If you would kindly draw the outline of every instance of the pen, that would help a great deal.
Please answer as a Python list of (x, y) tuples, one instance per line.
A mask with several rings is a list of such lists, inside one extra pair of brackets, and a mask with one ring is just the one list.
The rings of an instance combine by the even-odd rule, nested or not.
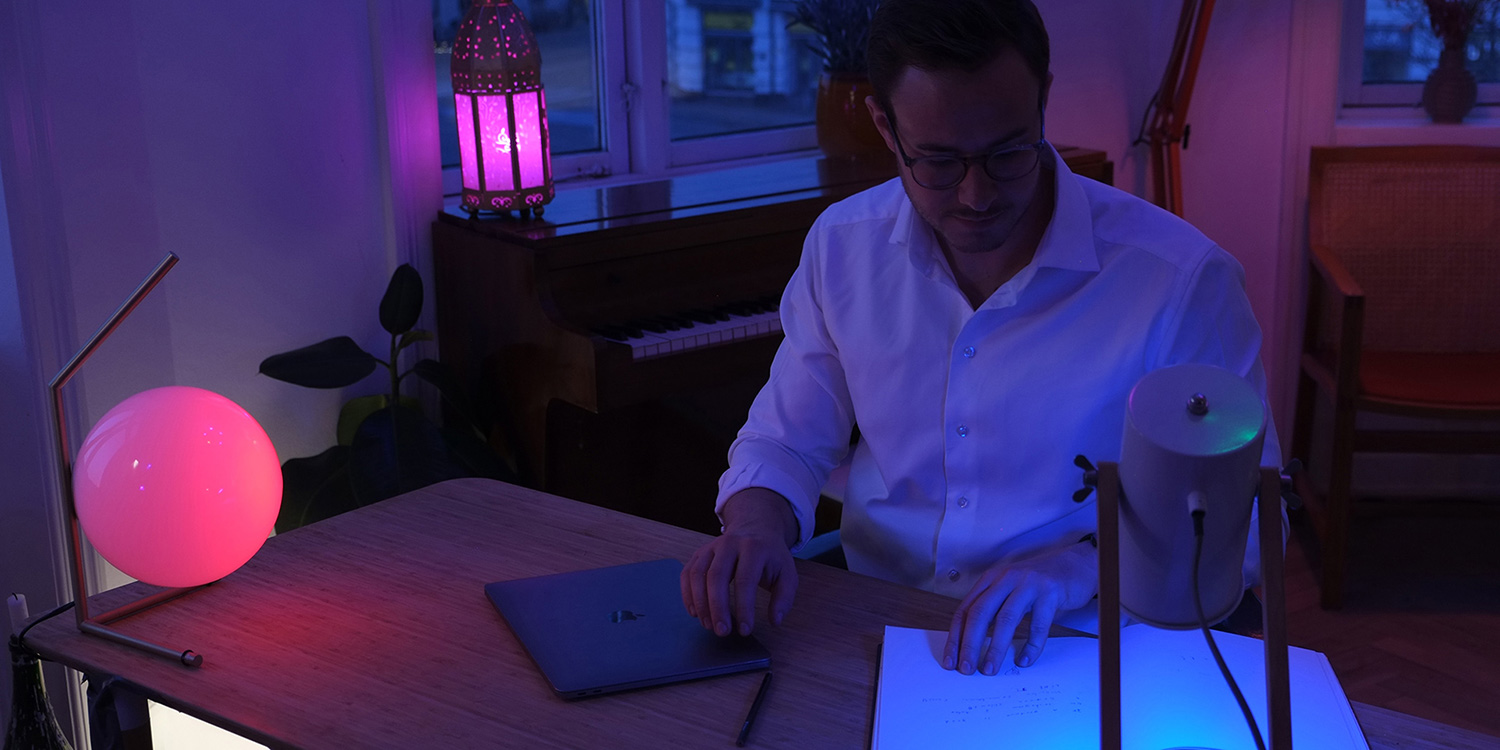
[(754, 700), (748, 712), (735, 744), (739, 747), (744, 747), (746, 743), (753, 723), (767, 693), (771, 679), (771, 674), (769, 670), (764, 676)]

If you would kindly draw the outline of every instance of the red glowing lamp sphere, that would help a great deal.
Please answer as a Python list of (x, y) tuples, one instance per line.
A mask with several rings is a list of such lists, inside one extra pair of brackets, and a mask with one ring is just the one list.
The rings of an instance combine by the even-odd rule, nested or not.
[(228, 575), (249, 560), (269, 536), (280, 508), (282, 478), (278, 457), (264, 430), (244, 409), (221, 395), (197, 388), (174, 386), (146, 390), (123, 401), (104, 415), (84, 440), (74, 470), (75, 511), (85, 534), (104, 558), (131, 577), (159, 586), (186, 587), (209, 583)]

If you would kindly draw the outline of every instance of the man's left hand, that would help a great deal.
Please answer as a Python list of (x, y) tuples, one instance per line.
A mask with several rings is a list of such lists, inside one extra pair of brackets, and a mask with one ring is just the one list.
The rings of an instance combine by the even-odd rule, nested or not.
[[(1016, 664), (1022, 667), (1030, 666), (1040, 655), (1057, 612), (1084, 607), (1092, 600), (1098, 585), (1097, 553), (1091, 544), (1082, 543), (1041, 553), (1026, 559), (997, 564), (986, 570), (958, 606), (953, 616), (943, 659), (943, 667), (971, 675), (976, 669), (987, 675), (995, 674), (1025, 615), (1029, 612), (1031, 616), (1025, 647), (1017, 651)], [(985, 636), (991, 636), (989, 647), (984, 649)]]

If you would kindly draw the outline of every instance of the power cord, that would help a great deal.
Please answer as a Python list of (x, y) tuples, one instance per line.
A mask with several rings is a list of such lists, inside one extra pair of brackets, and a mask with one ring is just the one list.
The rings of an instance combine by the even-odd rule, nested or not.
[(61, 605), (42, 616), (24, 626), (16, 636), (17, 642), (24, 647), (24, 642), (26, 634), (35, 626), (43, 622), (67, 611), (75, 606), (75, 602), (71, 601)]
[(1199, 585), (1199, 576), (1204, 534), (1204, 520), (1205, 511), (1202, 506), (1202, 498), (1189, 496), (1195, 541), (1192, 577), (1193, 598), (1200, 627), (1219, 669), (1231, 690), (1245, 718), (1253, 736), (1258, 750), (1265, 750), (1264, 741), (1251, 711), (1216, 645), (1204, 613)]

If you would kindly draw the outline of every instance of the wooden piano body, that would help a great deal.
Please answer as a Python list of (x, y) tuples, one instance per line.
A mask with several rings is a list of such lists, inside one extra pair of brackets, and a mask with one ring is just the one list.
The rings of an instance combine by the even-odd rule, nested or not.
[[(434, 263), (440, 354), (476, 396), (495, 448), (516, 462), (524, 480), (550, 492), (709, 532), (718, 530), (710, 505), (726, 450), (766, 374), (781, 337), (777, 329), (642, 358), (628, 344), (598, 332), (645, 319), (779, 295), (798, 262), (804, 236), (818, 214), (830, 204), (894, 176), (890, 159), (867, 162), (806, 158), (611, 188), (560, 190), (541, 219), (473, 218), (450, 206), (434, 225)], [(1101, 151), (1059, 147), (1074, 172), (1109, 182), (1112, 166)]]

